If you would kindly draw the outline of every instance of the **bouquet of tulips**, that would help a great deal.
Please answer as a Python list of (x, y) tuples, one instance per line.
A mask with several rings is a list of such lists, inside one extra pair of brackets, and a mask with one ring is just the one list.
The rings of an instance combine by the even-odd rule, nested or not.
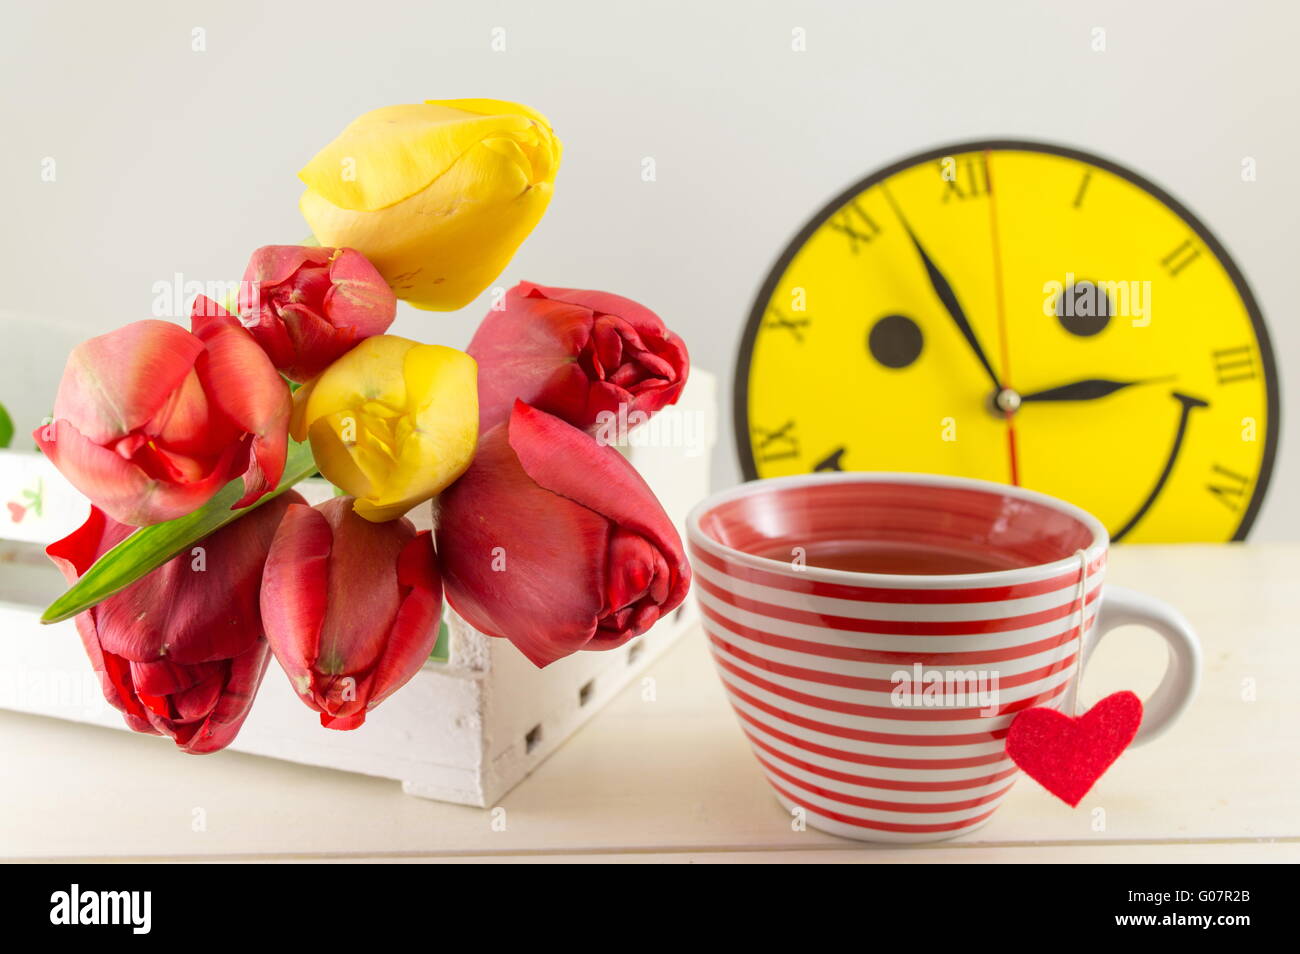
[[(69, 358), (51, 418), (34, 435), (43, 452), (92, 505), (86, 524), (46, 549), (72, 585), (45, 613), (46, 622), (73, 617), (108, 699), (136, 731), (167, 735), (185, 752), (208, 753), (229, 745), (246, 717), (272, 655), (324, 727), (349, 730), (420, 670), (438, 638), (443, 596), (475, 629), (511, 641), (539, 668), (579, 650), (611, 649), (642, 633), (684, 599), (691, 575), (677, 533), (656, 498), (619, 450), (598, 436), (607, 414), (652, 414), (678, 398), (689, 372), (686, 348), (651, 310), (618, 295), (520, 283), (487, 313), (466, 352), (387, 335), (399, 298), (421, 309), (452, 310), (467, 304), (496, 277), (548, 207), (561, 148), (545, 117), (521, 105), (488, 100), (457, 100), (383, 108), (360, 117), (304, 167), (301, 209), (319, 245), (261, 247), (253, 253), (237, 293), (221, 303), (199, 295), (188, 328), (162, 320), (141, 320), (77, 346)], [(291, 486), (319, 471), (341, 494), (312, 508)], [(431, 506), (434, 531), (417, 531), (408, 513)]]

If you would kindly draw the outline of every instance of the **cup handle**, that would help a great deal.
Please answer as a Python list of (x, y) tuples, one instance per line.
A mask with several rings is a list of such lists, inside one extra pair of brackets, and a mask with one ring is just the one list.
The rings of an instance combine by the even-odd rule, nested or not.
[(1084, 641), (1079, 672), (1082, 673), (1098, 643), (1110, 630), (1123, 625), (1139, 625), (1154, 631), (1164, 638), (1169, 651), (1169, 662), (1163, 678), (1151, 697), (1144, 702), (1142, 723), (1131, 745), (1136, 746), (1152, 741), (1170, 727), (1192, 700), (1200, 680), (1201, 652), (1199, 641), (1187, 620), (1175, 609), (1161, 600), (1121, 587), (1107, 585), (1104, 589), (1099, 617)]

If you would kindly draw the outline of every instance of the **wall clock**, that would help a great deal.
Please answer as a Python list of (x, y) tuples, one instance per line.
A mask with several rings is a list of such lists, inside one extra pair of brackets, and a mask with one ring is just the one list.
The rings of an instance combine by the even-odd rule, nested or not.
[(1099, 516), (1117, 540), (1158, 542), (1244, 539), (1257, 513), (1272, 470), (1278, 431), (1278, 385), (1275, 363), (1260, 311), (1238, 267), (1208, 229), (1187, 209), (1156, 185), (1115, 163), (1077, 150), (1029, 142), (989, 141), (949, 146), (905, 159), (858, 182), (815, 215), (783, 252), (757, 296), (742, 341), (736, 374), (735, 413), (741, 465), (747, 478), (831, 470), (928, 471), (1016, 483), (1071, 501)]

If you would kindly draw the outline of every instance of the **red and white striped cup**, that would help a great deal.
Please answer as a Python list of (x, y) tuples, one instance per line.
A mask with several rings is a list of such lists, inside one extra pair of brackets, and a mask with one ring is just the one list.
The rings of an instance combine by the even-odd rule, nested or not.
[[(1182, 712), (1195, 692), (1200, 664), (1198, 642), (1178, 612), (1156, 600), (1112, 586), (1101, 598), (1109, 535), (1099, 521), (1080, 509), (1037, 492), (971, 479), (896, 473), (823, 473), (752, 482), (710, 497), (694, 508), (687, 523), (696, 594), (716, 666), (743, 729), (781, 803), (823, 831), (869, 841), (920, 842), (945, 839), (972, 831), (990, 818), (1019, 774), (1005, 752), (1004, 736), (1016, 713), (1034, 705), (1073, 711), (1078, 672), (1103, 633), (1120, 624), (1140, 624), (1162, 635), (1171, 649), (1168, 670), (1149, 701), (1134, 745), (1156, 738)], [(801, 558), (847, 542), (967, 554), (1009, 569), (942, 575), (859, 572), (810, 566)]]

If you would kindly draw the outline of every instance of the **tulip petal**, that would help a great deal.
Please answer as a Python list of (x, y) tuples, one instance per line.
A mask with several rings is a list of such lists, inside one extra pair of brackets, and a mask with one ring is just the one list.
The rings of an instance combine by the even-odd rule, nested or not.
[(381, 477), (389, 461), (382, 458), (373, 461), (368, 448), (345, 438), (345, 432), (356, 433), (358, 425), (355, 411), (341, 410), (314, 420), (306, 433), (310, 439), (313, 456), (322, 475), (336, 486), (359, 499), (367, 499), (377, 493), (371, 474)]
[(614, 609), (626, 607), (634, 603), (646, 593), (655, 576), (655, 561), (663, 562), (660, 553), (641, 536), (619, 528), (611, 537), (610, 575), (607, 581), (608, 605)]
[(477, 376), (481, 433), (507, 420), (516, 398), (569, 421), (577, 421), (586, 409), (589, 378), (575, 358), (586, 348), (591, 336), (592, 316), (589, 308), (539, 299), (520, 305), (520, 285), (508, 292), (504, 311), (490, 312), (480, 325), (466, 350), (486, 372)]
[(332, 532), (332, 545), (327, 593), (331, 595), (320, 634), (317, 654), (312, 671), (325, 675), (347, 676), (365, 673), (378, 663), (388, 641), (388, 634), (399, 611), (401, 600), (397, 576), (398, 557), (403, 547), (415, 534), (413, 525), (406, 519), (377, 525), (354, 513), (351, 498), (333, 498), (316, 508), (328, 523)]
[(86, 521), (69, 535), (48, 545), (45, 552), (60, 570), (68, 584), (74, 583), (105, 552), (125, 539), (135, 528), (107, 518), (104, 512), (92, 505)]
[(131, 685), (129, 662), (111, 654), (104, 653), (98, 641), (92, 609), (78, 615), (75, 619), (75, 625), (93, 669), (100, 674), (101, 689), (107, 702), (122, 713), (124, 720), (132, 731), (148, 734), (160, 734), (150, 721), (149, 714)]
[(401, 371), (407, 393), (405, 412), (396, 425), (395, 459), (385, 454), (370, 459), (358, 454), (356, 459), (371, 480), (371, 489), (356, 500), (356, 512), (370, 521), (381, 522), (397, 518), (418, 504), (437, 495), (463, 473), (473, 459), (478, 433), (476, 362), (463, 352), (442, 346), (418, 345), (404, 355)]
[[(145, 710), (131, 686), (129, 662), (103, 652), (96, 629), (95, 615), (96, 607), (75, 616), (75, 625), (93, 669), (100, 674), (102, 691), (109, 704), (121, 711), (128, 724), (134, 731), (156, 733), (150, 724)], [(61, 571), (69, 583), (74, 582), (100, 555), (125, 538), (134, 528), (113, 521), (93, 505), (86, 522), (70, 535), (47, 546), (46, 553)]]
[(404, 408), (408, 401), (405, 375), (395, 372), (403, 366), (406, 355), (413, 348), (420, 347), (419, 343), (399, 336), (383, 335), (368, 338), (336, 361), (326, 372), (297, 392), (296, 396), (307, 390), (307, 396), (298, 400), (304, 405), (299, 416), (308, 423), (337, 412), (353, 410), (361, 394), (368, 400), (392, 408)]
[(467, 351), (480, 363), (480, 424), (483, 431), (508, 418), (515, 398), (583, 429), (606, 426), (603, 415), (634, 425), (678, 399), (689, 373), (689, 358), (684, 345), (653, 312), (628, 298), (601, 292), (546, 287), (523, 281), (507, 293), (504, 309), (491, 311), (482, 321)]
[(435, 495), (463, 472), (472, 458), (477, 437), (476, 363), (457, 349), (421, 344), (395, 336), (381, 335), (365, 339), (299, 392), (294, 401), (293, 433), (308, 432), (314, 456), (324, 477), (354, 496), (357, 513), (374, 522), (392, 520)]
[[(104, 653), (92, 631), (88, 639), (86, 632), (82, 633), (83, 641), (95, 669), (101, 673), (103, 688), (107, 701), (123, 712), (132, 728), (136, 731), (159, 734), (158, 730), (152, 726), (149, 713), (137, 695), (131, 681), (131, 663), (114, 654)], [(80, 619), (88, 614), (81, 614)]]
[(671, 578), (669, 566), (662, 553), (641, 536), (619, 527), (611, 534), (607, 602), (609, 609), (587, 648), (606, 650), (616, 648), (649, 629), (672, 605), (669, 601)]
[(461, 99), (435, 100), (424, 101), (426, 105), (443, 107), (481, 116), (521, 115), (549, 128), (551, 125), (549, 120), (540, 112), (520, 103), (487, 98), (463, 98)]
[(263, 635), (258, 602), (264, 565), (282, 515), (293, 505), (303, 503), (300, 495), (290, 490), (203, 539), (196, 548), (178, 556), (94, 608), (100, 641), (106, 650), (136, 662), (152, 663), (161, 660), (187, 665), (227, 660), (244, 652)]
[(631, 299), (607, 292), (542, 286), (529, 282), (521, 282), (518, 288), (522, 297), (541, 298), (589, 309), (597, 319), (605, 315), (615, 319), (638, 350), (652, 353), (662, 360), (656, 373), (662, 373), (669, 368), (673, 369), (680, 385), (684, 385), (689, 375), (689, 356), (685, 345), (681, 338), (666, 328), (659, 316), (649, 308)]
[(441, 580), (431, 531), (423, 530), (417, 532), (414, 537), (405, 544), (399, 555), (396, 569), (399, 586), (405, 589), (418, 589), (434, 593), (441, 593)]
[(132, 683), (137, 693), (143, 696), (163, 697), (187, 691), (210, 681), (216, 675), (218, 691), (226, 661), (188, 665), (178, 664), (164, 657), (155, 661), (148, 662), (130, 661)]
[(321, 714), (321, 725), (335, 729), (353, 729), (364, 722), (366, 711), (407, 682), (426, 661), (437, 638), (441, 590), (429, 531), (418, 534), (408, 519), (373, 525), (353, 512), (351, 498), (334, 498), (313, 509), (295, 508), (283, 522), (267, 562), (262, 591), (267, 636), (276, 655), (303, 701)]
[[(424, 110), (432, 128), (409, 136), (393, 125), (373, 132), (377, 140), (369, 146), (389, 168), (380, 178), (392, 176), (403, 183), (389, 195), (407, 194), (384, 208), (362, 209), (358, 197), (337, 193), (342, 162), (352, 162), (356, 182), (341, 183), (355, 191), (367, 188), (355, 144), (336, 139), (337, 152), (321, 168), (329, 191), (319, 191), (310, 181), (299, 208), (322, 244), (356, 248), (372, 262), (399, 297), (422, 309), (453, 310), (467, 304), (496, 278), (544, 213), (550, 199), (561, 148), (548, 125), (528, 115), (481, 116), (434, 104), (397, 109)], [(442, 171), (415, 188), (424, 173), (410, 174), (403, 156), (408, 146), (416, 150), (421, 161), (442, 165)], [(389, 150), (388, 136), (399, 139), (394, 150)], [(376, 181), (376, 190), (388, 190), (390, 185)], [(449, 160), (441, 156), (444, 149), (455, 156)], [(418, 141), (427, 132), (431, 142)]]
[(437, 533), (447, 599), (460, 615), (485, 634), (507, 638), (540, 667), (577, 650), (614, 648), (641, 633), (684, 599), (691, 573), (675, 529), (635, 470), (615, 449), (600, 444), (590, 435), (550, 415), (516, 401), (510, 421), (484, 434), (473, 466), (440, 497)]
[[(207, 537), (193, 552), (177, 557), (77, 617), (75, 623), (93, 667), (102, 674), (102, 688), (109, 703), (122, 711), (128, 726), (136, 731), (167, 735), (188, 752), (208, 752), (226, 746), (238, 731), (265, 669), (269, 649), (262, 635), (258, 600), (262, 571), (276, 526), (286, 509), (303, 498), (290, 490)], [(46, 548), (50, 557), (72, 581), (133, 529), (94, 509), (79, 530)]]
[(186, 515), (208, 501), (229, 479), (220, 467), (204, 479), (184, 484), (172, 483), (152, 478), (134, 462), (124, 459), (113, 450), (89, 441), (66, 420), (59, 419), (34, 431), (33, 436), (40, 448), (73, 486), (116, 521), (134, 526), (147, 526)]
[(329, 276), (331, 286), (324, 299), (330, 323), (337, 328), (350, 330), (354, 338), (359, 339), (382, 334), (388, 329), (396, 315), (396, 297), (371, 262), (354, 249), (342, 249), (330, 263)]
[(422, 531), (406, 543), (398, 557), (397, 570), (398, 582), (406, 591), (391, 630), (383, 653), (370, 678), (367, 707), (372, 708), (408, 682), (427, 662), (437, 641), (442, 605), (442, 590), (431, 531)]
[(670, 581), (666, 603), (679, 604), (689, 587), (690, 570), (678, 533), (651, 490), (629, 462), (614, 447), (599, 444), (591, 436), (553, 416), (516, 401), (509, 424), (509, 442), (525, 472), (540, 486), (589, 508), (624, 529), (634, 531), (655, 546), (669, 561)]
[(132, 323), (113, 332), (84, 341), (71, 351), (56, 400), (53, 417), (67, 420), (93, 443), (106, 444), (142, 426), (154, 415), (191, 370), (204, 344), (188, 331), (167, 321), (151, 319)]
[(275, 367), (293, 380), (304, 382), (314, 378), (361, 339), (383, 333), (396, 315), (396, 298), (382, 276), (366, 258), (352, 249), (293, 246), (269, 246), (257, 249), (247, 266), (240, 294), (240, 321), (267, 353)]
[(243, 312), (240, 317), (241, 324), (248, 329), (275, 367), (293, 379), (298, 380), (288, 372), (298, 359), (299, 352), (285, 322), (269, 308), (264, 308), (257, 311)]
[(336, 250), (317, 246), (277, 245), (261, 247), (254, 252), (244, 273), (240, 301), (241, 314), (245, 307), (251, 308), (254, 303), (253, 298), (265, 287), (283, 284), (300, 268), (306, 264), (326, 266)]
[[(191, 369), (156, 412), (141, 428), (118, 443), (114, 449), (125, 457), (139, 446), (128, 449), (124, 444), (144, 445), (162, 455), (174, 455), (196, 459), (193, 467), (188, 469), (206, 474), (214, 459), (219, 458), (225, 445), (238, 440), (242, 433), (219, 412), (214, 413), (197, 372)], [(198, 479), (193, 474), (185, 479)]]
[(262, 639), (247, 651), (229, 662), (229, 672), (221, 695), (198, 730), (194, 732), (182, 748), (192, 754), (206, 754), (225, 748), (237, 735), (250, 710), (269, 663), (270, 653), (266, 640)]
[[(298, 177), (314, 192), (338, 208), (356, 211), (373, 211), (391, 206), (423, 190), (480, 140), (504, 133), (522, 133), (534, 124), (550, 127), (539, 114), (513, 103), (477, 100), (433, 102), (385, 107), (367, 113), (352, 122), (301, 170)], [(501, 108), (499, 112), (483, 113), (490, 103)], [(476, 104), (473, 110), (458, 108), (457, 103)]]
[(594, 315), (614, 315), (622, 318), (639, 331), (652, 333), (664, 327), (662, 321), (655, 312), (634, 300), (612, 293), (602, 291), (544, 286), (528, 281), (521, 281), (517, 287), (521, 297), (539, 298), (589, 309)]
[(287, 509), (276, 532), (263, 572), (260, 600), (263, 625), (272, 650), (299, 694), (309, 694), (311, 671), (318, 654), (320, 633), (325, 620), (329, 578), (329, 560), (333, 542), (332, 530), (326, 518), (318, 511), (306, 505), (294, 504)]
[(288, 429), (292, 403), (288, 387), (252, 336), (232, 316), (199, 318), (199, 301), (195, 301), (194, 332), (207, 347), (194, 363), (199, 377), (212, 403), (232, 422), (251, 436), (248, 464), (244, 474), (245, 494), (231, 509), (244, 508), (276, 487), (282, 475), (287, 451)]
[(277, 368), (285, 369), (295, 362), (298, 353), (283, 322), (275, 315), (273, 305), (277, 286), (288, 281), (303, 264), (316, 264), (323, 269), (333, 250), (319, 247), (289, 246), (266, 246), (256, 250), (251, 257), (241, 282), (238, 306), (240, 323), (249, 330)]
[[(309, 380), (326, 369), (333, 359), (346, 352), (355, 339), (350, 335), (341, 335), (331, 322), (304, 305), (292, 304), (281, 307), (277, 320), (272, 323), (276, 333), (270, 340), (278, 347), (287, 342), (287, 357), (279, 361), (263, 341), (259, 341), (278, 368), (293, 380)], [(329, 355), (331, 360), (321, 362), (322, 355)]]
[(333, 716), (325, 712), (320, 712), (320, 723), (322, 727), (335, 730), (353, 730), (364, 724), (366, 713), (365, 709), (351, 714), (342, 716)]
[[(437, 547), (446, 598), (462, 617), (486, 635), (509, 639), (539, 668), (584, 647), (594, 633), (603, 607), (610, 522), (588, 508), (543, 489), (526, 474), (508, 440), (507, 426), (502, 424), (482, 436), (473, 465), (439, 497)], [(586, 455), (570, 459), (568, 465), (584, 471), (590, 463)]]
[[(221, 697), (228, 668), (228, 663), (217, 664), (215, 669), (187, 688), (170, 694), (166, 700), (170, 705), (169, 713), (162, 714), (179, 729), (185, 727), (174, 736), (178, 742), (187, 742), (200, 728), (199, 724), (213, 709)], [(140, 667), (136, 664), (132, 671)]]

